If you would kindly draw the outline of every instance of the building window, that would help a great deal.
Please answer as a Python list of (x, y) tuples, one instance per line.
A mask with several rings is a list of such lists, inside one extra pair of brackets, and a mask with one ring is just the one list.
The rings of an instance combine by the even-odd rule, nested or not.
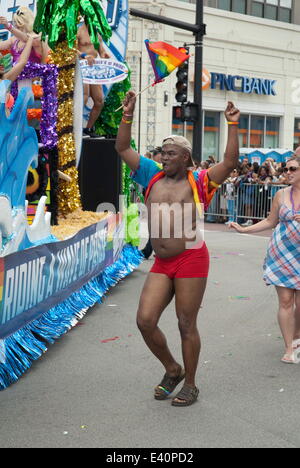
[(266, 117), (266, 125), (265, 142), (264, 147), (267, 148), (279, 148), (279, 131), (280, 119), (276, 117)]
[(263, 148), (264, 146), (264, 128), (265, 120), (264, 116), (251, 116), (250, 133), (250, 147), (253, 148)]
[(274, 5), (266, 5), (265, 8), (264, 17), (268, 19), (275, 20), (277, 20), (277, 7)]
[[(220, 112), (203, 111), (203, 121), (204, 125), (203, 132), (203, 140), (202, 159), (204, 160), (208, 159), (209, 156), (213, 155), (217, 161), (219, 160), (220, 132)], [(187, 122), (183, 123), (181, 120), (181, 110), (180, 106), (174, 106), (173, 109), (173, 114), (172, 133), (175, 134), (185, 136), (192, 144), (193, 138), (193, 122)]]
[(218, 0), (218, 5), (219, 9), (221, 9), (239, 13), (246, 14), (246, 0)]
[(292, 18), (293, 0), (248, 0), (248, 10), (247, 7), (247, 0), (217, 0), (217, 4), (219, 9), (245, 14), (248, 13), (253, 16), (274, 20), (292, 23)]
[[(263, 115), (257, 115), (241, 114), (240, 119), (240, 123), (238, 128), (239, 144), (240, 148), (267, 148), (274, 149), (279, 148), (280, 126), (280, 117), (267, 116)], [(213, 155), (216, 160), (220, 160), (220, 113), (211, 111), (203, 111), (203, 121), (204, 125), (203, 132), (203, 139), (202, 160), (206, 160), (209, 156)], [(181, 118), (181, 107), (176, 105), (173, 109), (173, 118), (172, 133), (184, 136), (192, 143), (193, 139), (193, 122), (182, 123)], [(294, 147), (300, 146), (300, 118), (295, 120)]]
[(251, 14), (254, 16), (291, 23), (292, 19), (292, 14), (293, 0), (252, 0), (251, 9)]
[(251, 14), (254, 16), (260, 17), (264, 17), (264, 5), (262, 1), (253, 1), (252, 3), (251, 10)]
[(203, 120), (204, 124), (203, 149), (202, 154), (202, 159), (205, 160), (210, 156), (214, 156), (214, 158), (217, 162), (220, 159), (219, 156), (220, 118), (220, 113), (218, 112), (204, 111), (204, 116)]
[(219, 0), (218, 5), (220, 10), (221, 9), (231, 11), (231, 0)]
[(296, 118), (295, 120), (294, 137), (294, 150), (300, 146), (300, 118)]
[(240, 118), (240, 124), (238, 128), (239, 138), (239, 146), (242, 147), (249, 147), (249, 115), (244, 115), (242, 114)]
[(278, 20), (284, 22), (291, 23), (292, 19), (292, 11), (291, 9), (283, 8), (279, 8), (278, 15)]
[(242, 114), (240, 120), (239, 131), (239, 144), (241, 148), (245, 147), (258, 148), (270, 148), (274, 149), (279, 147), (279, 138), (280, 118), (278, 117), (265, 116), (247, 115)]

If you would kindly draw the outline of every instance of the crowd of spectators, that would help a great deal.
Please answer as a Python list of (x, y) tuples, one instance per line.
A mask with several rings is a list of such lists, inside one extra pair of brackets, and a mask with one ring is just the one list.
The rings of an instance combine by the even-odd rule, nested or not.
[[(239, 163), (238, 167), (233, 171), (219, 192), (219, 195), (214, 197), (205, 218), (206, 222), (224, 222), (228, 224), (234, 220), (245, 226), (251, 225), (259, 219), (267, 217), (271, 207), (272, 200), (277, 190), (283, 185), (287, 185), (286, 175), (284, 171), (286, 164), (285, 162), (276, 163), (273, 158), (268, 157), (261, 165), (256, 162), (251, 163), (248, 157), (244, 157)], [(195, 168), (199, 171), (209, 168), (218, 163), (212, 154), (208, 159), (199, 163), (195, 163)], [(160, 164), (162, 147), (157, 147), (144, 155)]]
[[(237, 215), (237, 222), (245, 226), (251, 225), (257, 220), (267, 217), (271, 207), (272, 200), (277, 190), (283, 185), (287, 184), (286, 175), (284, 171), (286, 164), (285, 162), (276, 163), (272, 158), (268, 158), (260, 165), (256, 162), (251, 163), (246, 156), (231, 174), (225, 183), (221, 190), (219, 198), (215, 197), (208, 211), (206, 222), (219, 222), (220, 214), (224, 214), (227, 220), (226, 225), (235, 220)], [(216, 163), (212, 155), (205, 161), (201, 162), (198, 166), (198, 170), (207, 169)], [(226, 202), (226, 213), (224, 213), (224, 206), (221, 206), (224, 199)], [(217, 219), (216, 213), (219, 215)]]
[[(272, 158), (267, 158), (265, 162), (260, 165), (256, 162), (251, 163), (246, 156), (242, 161), (240, 161), (238, 166), (230, 178), (231, 179), (238, 179), (239, 182), (245, 180), (249, 183), (268, 184), (281, 184), (281, 185), (286, 183), (286, 176), (284, 173), (285, 162), (276, 163)], [(214, 156), (210, 156), (207, 160), (200, 163), (196, 164), (197, 170), (207, 169), (217, 163), (215, 160)]]

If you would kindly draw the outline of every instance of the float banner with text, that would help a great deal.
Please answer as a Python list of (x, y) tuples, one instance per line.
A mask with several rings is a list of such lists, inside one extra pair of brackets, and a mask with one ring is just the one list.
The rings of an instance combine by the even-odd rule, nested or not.
[(124, 246), (124, 226), (120, 215), (112, 215), (98, 223), (85, 228), (68, 240), (43, 245), (9, 255), (0, 259), (0, 339), (4, 339), (32, 321), (40, 317), (51, 308), (62, 302), (92, 279), (97, 276), (106, 268), (118, 260)]

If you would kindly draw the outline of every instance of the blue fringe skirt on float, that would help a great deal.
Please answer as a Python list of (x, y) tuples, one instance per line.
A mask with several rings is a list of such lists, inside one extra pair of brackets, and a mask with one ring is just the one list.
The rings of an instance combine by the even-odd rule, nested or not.
[(107, 291), (121, 280), (131, 273), (140, 265), (144, 258), (137, 248), (127, 244), (123, 249), (119, 258), (116, 262), (109, 266), (98, 276), (91, 280), (68, 298), (45, 313), (38, 319), (34, 320), (3, 340), (0, 340), (0, 390), (4, 390), (19, 379), (31, 366), (33, 362), (41, 357), (47, 350), (47, 344), (52, 344), (59, 338), (66, 333), (72, 328), (82, 319), (89, 309), (97, 303), (101, 303), (104, 296)]

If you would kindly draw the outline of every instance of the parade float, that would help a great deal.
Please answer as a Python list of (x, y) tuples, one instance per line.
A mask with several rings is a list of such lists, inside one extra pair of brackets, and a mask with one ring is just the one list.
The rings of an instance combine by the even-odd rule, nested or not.
[[(27, 64), (19, 80), (40, 78), (42, 90), (40, 94), (41, 106), (39, 111), (33, 112), (34, 97), (30, 87), (19, 88), (17, 82), (11, 89), (15, 102), (10, 114), (6, 110), (7, 96), (11, 82), (0, 82), (0, 391), (17, 381), (45, 351), (47, 347), (73, 327), (95, 303), (100, 302), (107, 291), (139, 265), (142, 257), (128, 235), (127, 213), (88, 213), (82, 212), (77, 169), (79, 160), (82, 126), (82, 118), (78, 118), (78, 109), (82, 104), (81, 82), (77, 79), (80, 71), (77, 61), (76, 46), (76, 33), (79, 14), (87, 18), (92, 41), (97, 44), (97, 30), (101, 34), (116, 59), (124, 62), (126, 50), (128, 13), (126, 0), (103, 2), (103, 9), (98, 0), (76, 0), (67, 2), (60, 0), (39, 0), (34, 30), (47, 37), (51, 52), (48, 64)], [(128, 78), (122, 82), (106, 88), (106, 105), (98, 125), (99, 132), (107, 132), (106, 125), (115, 135), (121, 117), (120, 113), (111, 113), (112, 108), (117, 109), (130, 85)], [(130, 200), (130, 186), (128, 170), (124, 168), (123, 187), (126, 203)], [(40, 119), (40, 142), (35, 130), (27, 124), (29, 115)], [(59, 172), (64, 175), (63, 179), (58, 177)]]

